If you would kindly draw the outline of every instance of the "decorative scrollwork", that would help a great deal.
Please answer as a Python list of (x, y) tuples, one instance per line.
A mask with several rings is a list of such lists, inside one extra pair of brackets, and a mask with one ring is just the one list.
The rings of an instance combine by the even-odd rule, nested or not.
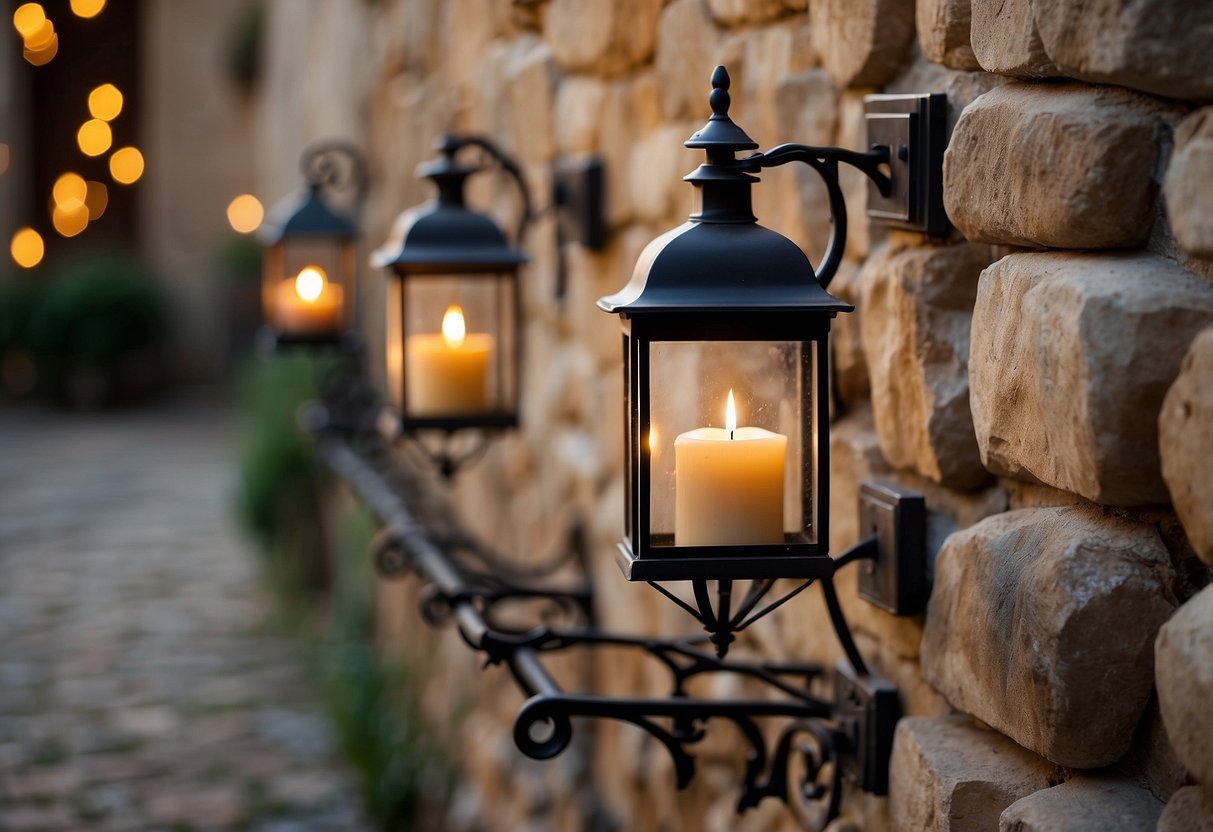
[(354, 202), (361, 202), (366, 190), (366, 165), (361, 151), (352, 143), (341, 141), (330, 141), (315, 144), (306, 149), (301, 160), (301, 171), (307, 183), (331, 196), (352, 191)]

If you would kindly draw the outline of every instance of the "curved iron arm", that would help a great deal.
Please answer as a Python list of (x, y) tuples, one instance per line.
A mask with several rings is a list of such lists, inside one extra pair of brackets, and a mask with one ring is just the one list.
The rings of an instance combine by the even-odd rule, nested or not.
[[(517, 598), (540, 598), (558, 602), (584, 602), (587, 590), (515, 586), (492, 575), (470, 575), (437, 545), (406, 499), (410, 489), (394, 460), (373, 437), (357, 437), (329, 429), (318, 436), (318, 453), (327, 466), (348, 483), (384, 525), (373, 546), (376, 562), (396, 574), (413, 570), (429, 582), (421, 607), (427, 620), (452, 620), (466, 644), (485, 655), (489, 664), (504, 664), (528, 698), (515, 720), (514, 739), (521, 752), (537, 759), (553, 758), (567, 747), (573, 739), (572, 717), (609, 718), (637, 725), (659, 741), (672, 757), (680, 789), (694, 776), (694, 757), (685, 747), (703, 740), (707, 723), (718, 718), (735, 723), (750, 748), (737, 807), (740, 812), (768, 797), (810, 804), (817, 810), (804, 823), (806, 829), (821, 830), (838, 815), (844, 755), (854, 751), (855, 718), (840, 710), (840, 703), (820, 700), (810, 692), (810, 683), (824, 671), (819, 665), (764, 663), (727, 660), (695, 645), (713, 638), (666, 640), (616, 634), (589, 627), (564, 630), (541, 625), (523, 630), (503, 628), (493, 623), (493, 607)], [(542, 654), (580, 646), (638, 648), (659, 661), (671, 673), (671, 694), (666, 698), (623, 698), (563, 692), (541, 663)], [(784, 696), (774, 698), (707, 700), (689, 696), (686, 683), (695, 676), (729, 672), (764, 684)], [(852, 665), (862, 674), (862, 665), (828, 578), (823, 580), (832, 619)], [(718, 628), (746, 615), (769, 585), (764, 581), (731, 617), (728, 601), (719, 605), (714, 622)], [(769, 747), (756, 719), (791, 719), (775, 744)], [(838, 558), (841, 564), (869, 554), (873, 544), (869, 539)], [(793, 779), (789, 762), (797, 752), (804, 756), (805, 774)], [(811, 750), (794, 746), (795, 738), (806, 734), (814, 741)], [(828, 782), (821, 782), (821, 771), (829, 771)]]
[(833, 228), (825, 254), (816, 271), (817, 280), (825, 289), (833, 278), (841, 262), (846, 243), (847, 219), (845, 199), (839, 182), (838, 165), (842, 163), (857, 168), (876, 184), (882, 195), (889, 195), (892, 185), (891, 180), (880, 167), (889, 165), (890, 148), (880, 144), (867, 153), (834, 147), (821, 147), (792, 143), (787, 143), (739, 160), (742, 170), (752, 171), (779, 166), (792, 162), (801, 162), (813, 168), (821, 177), (827, 188)]
[(537, 218), (532, 208), (533, 203), (529, 187), (517, 162), (489, 138), (474, 134), (460, 135), (453, 136), (455, 151), (467, 147), (475, 147), (486, 153), (514, 182), (520, 195), (522, 209), (520, 219), (514, 235), (514, 245), (521, 247), (530, 224)]

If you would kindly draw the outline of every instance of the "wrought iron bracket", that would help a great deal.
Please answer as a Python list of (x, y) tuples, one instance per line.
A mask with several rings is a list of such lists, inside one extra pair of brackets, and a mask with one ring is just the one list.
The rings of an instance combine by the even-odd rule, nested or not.
[[(421, 616), (430, 624), (453, 623), (468, 646), (485, 655), (486, 665), (505, 666), (527, 699), (516, 717), (513, 734), (518, 749), (535, 760), (560, 755), (572, 742), (574, 718), (611, 719), (640, 727), (662, 745), (672, 758), (678, 788), (686, 788), (695, 774), (694, 750), (713, 721), (733, 723), (749, 747), (737, 804), (739, 813), (770, 797), (788, 804), (805, 829), (822, 830), (839, 812), (844, 780), (875, 795), (887, 793), (889, 752), (899, 709), (897, 689), (868, 669), (857, 649), (839, 603), (831, 575), (819, 579), (830, 617), (846, 658), (830, 671), (815, 663), (784, 663), (724, 657), (720, 641), (774, 610), (808, 584), (760, 607), (774, 582), (757, 581), (732, 609), (731, 586), (717, 587), (715, 613), (707, 586), (694, 588), (699, 610), (662, 589), (707, 626), (708, 634), (665, 639), (615, 633), (596, 627), (591, 586), (582, 583), (558, 584), (552, 580), (572, 559), (586, 557), (584, 534), (575, 524), (563, 551), (537, 565), (521, 566), (471, 535), (452, 516), (429, 517), (444, 512), (445, 501), (427, 489), (423, 478), (400, 463), (377, 433), (350, 432), (318, 420), (317, 448), (322, 461), (352, 488), (383, 524), (371, 551), (379, 574), (388, 579), (417, 573), (427, 584), (420, 603)], [(670, 691), (666, 697), (620, 697), (563, 691), (544, 667), (543, 656), (576, 648), (605, 648), (637, 651), (667, 671)], [(743, 698), (705, 699), (692, 694), (692, 680), (724, 674), (740, 679), (748, 694)], [(872, 536), (833, 560), (836, 569), (878, 555), (879, 541)], [(536, 624), (528, 628), (506, 625), (501, 611), (519, 603), (539, 608)], [(761, 727), (773, 719), (783, 725), (774, 736)], [(705, 605), (714, 620), (702, 619)]]

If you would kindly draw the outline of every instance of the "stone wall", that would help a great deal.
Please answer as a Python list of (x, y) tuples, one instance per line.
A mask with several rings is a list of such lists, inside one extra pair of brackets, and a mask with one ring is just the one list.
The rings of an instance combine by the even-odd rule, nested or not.
[[(555, 155), (598, 152), (608, 166), (610, 243), (600, 254), (569, 247), (569, 296), (554, 300), (552, 230), (541, 221), (527, 243), (535, 259), (526, 276), (524, 426), (457, 481), (452, 494), (469, 521), (505, 549), (536, 558), (556, 545), (567, 517), (590, 521), (601, 625), (634, 632), (689, 633), (693, 623), (650, 588), (622, 581), (611, 552), (623, 522), (618, 324), (592, 303), (624, 283), (643, 244), (687, 216), (691, 189), (680, 179), (699, 162), (681, 143), (706, 120), (707, 79), (718, 62), (733, 75), (733, 117), (765, 147), (784, 140), (863, 147), (862, 96), (875, 91), (947, 93), (951, 139), (945, 162), (945, 203), (956, 230), (946, 242), (868, 225), (863, 180), (850, 175), (848, 259), (832, 289), (859, 307), (835, 326), (831, 545), (836, 552), (857, 539), (857, 483), (870, 476), (898, 481), (926, 494), (935, 586), (926, 616), (898, 620), (856, 599), (853, 574), (843, 573), (839, 589), (866, 656), (901, 689), (906, 717), (898, 729), (889, 799), (848, 794), (844, 814), (862, 830), (1209, 829), (1213, 812), (1213, 589), (1204, 589), (1213, 560), (1213, 195), (1212, 71), (1206, 57), (1213, 5), (1176, 0), (1142, 4), (1118, 0), (816, 0), (391, 0), (274, 0), (270, 49), (308, 79), (272, 78), (258, 118), (262, 164), (287, 172), (301, 134), (366, 137), (373, 183), (364, 225), (371, 246), (384, 239), (394, 214), (428, 196), (412, 174), (440, 130), (489, 132), (518, 157), (536, 194), (547, 194)], [(470, 706), (458, 728), (464, 774), (455, 821), (468, 829), (608, 828), (643, 830), (796, 828), (780, 806), (763, 806), (739, 820), (731, 813), (744, 744), (717, 725), (699, 753), (700, 773), (688, 792), (677, 793), (665, 751), (632, 726), (579, 724), (574, 746), (555, 762), (532, 763), (514, 749), (509, 729), (521, 698), (497, 668), (483, 673), (453, 635), (424, 636), (407, 584), (382, 589), (385, 641), (433, 661), (433, 713)], [(810, 174), (767, 172), (754, 195), (758, 217), (820, 258), (829, 223), (823, 190)], [(761, 625), (739, 649), (768, 656), (833, 661), (838, 655), (815, 589)], [(661, 671), (609, 653), (560, 668), (568, 684), (614, 693), (663, 695)], [(383, 281), (368, 269), (367, 329), (377, 344)], [(489, 181), (473, 197), (508, 217), (514, 203)]]

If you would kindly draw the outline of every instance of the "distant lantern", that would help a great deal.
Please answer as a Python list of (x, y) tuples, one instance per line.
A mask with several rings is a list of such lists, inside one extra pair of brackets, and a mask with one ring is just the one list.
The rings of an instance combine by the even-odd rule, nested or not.
[(332, 208), (325, 196), (325, 188), (335, 184), (334, 154), (352, 159), (351, 165), (361, 176), (361, 156), (344, 145), (320, 145), (305, 152), (302, 165), (307, 182), (304, 191), (277, 204), (261, 224), (259, 201), (248, 195), (236, 198), (228, 207), (229, 221), (237, 231), (260, 225), (258, 235), (263, 245), (262, 307), (266, 323), (278, 342), (335, 342), (350, 329), (356, 298), (356, 246), (359, 234), (354, 219)]
[[(436, 191), (436, 199), (405, 211), (396, 219), (389, 239), (372, 257), (373, 264), (390, 270), (386, 311), (386, 363), (388, 396), (403, 432), (506, 428), (517, 425), (521, 358), (519, 269), (528, 260), (491, 218), (465, 205), (464, 182), (480, 169), (459, 164), (455, 157), (463, 147), (480, 147), (501, 161), (507, 172), (517, 172), (516, 165), (487, 139), (447, 135), (438, 141), (439, 157), (421, 166), (418, 174), (430, 180)], [(517, 177), (524, 194), (526, 185)]]

